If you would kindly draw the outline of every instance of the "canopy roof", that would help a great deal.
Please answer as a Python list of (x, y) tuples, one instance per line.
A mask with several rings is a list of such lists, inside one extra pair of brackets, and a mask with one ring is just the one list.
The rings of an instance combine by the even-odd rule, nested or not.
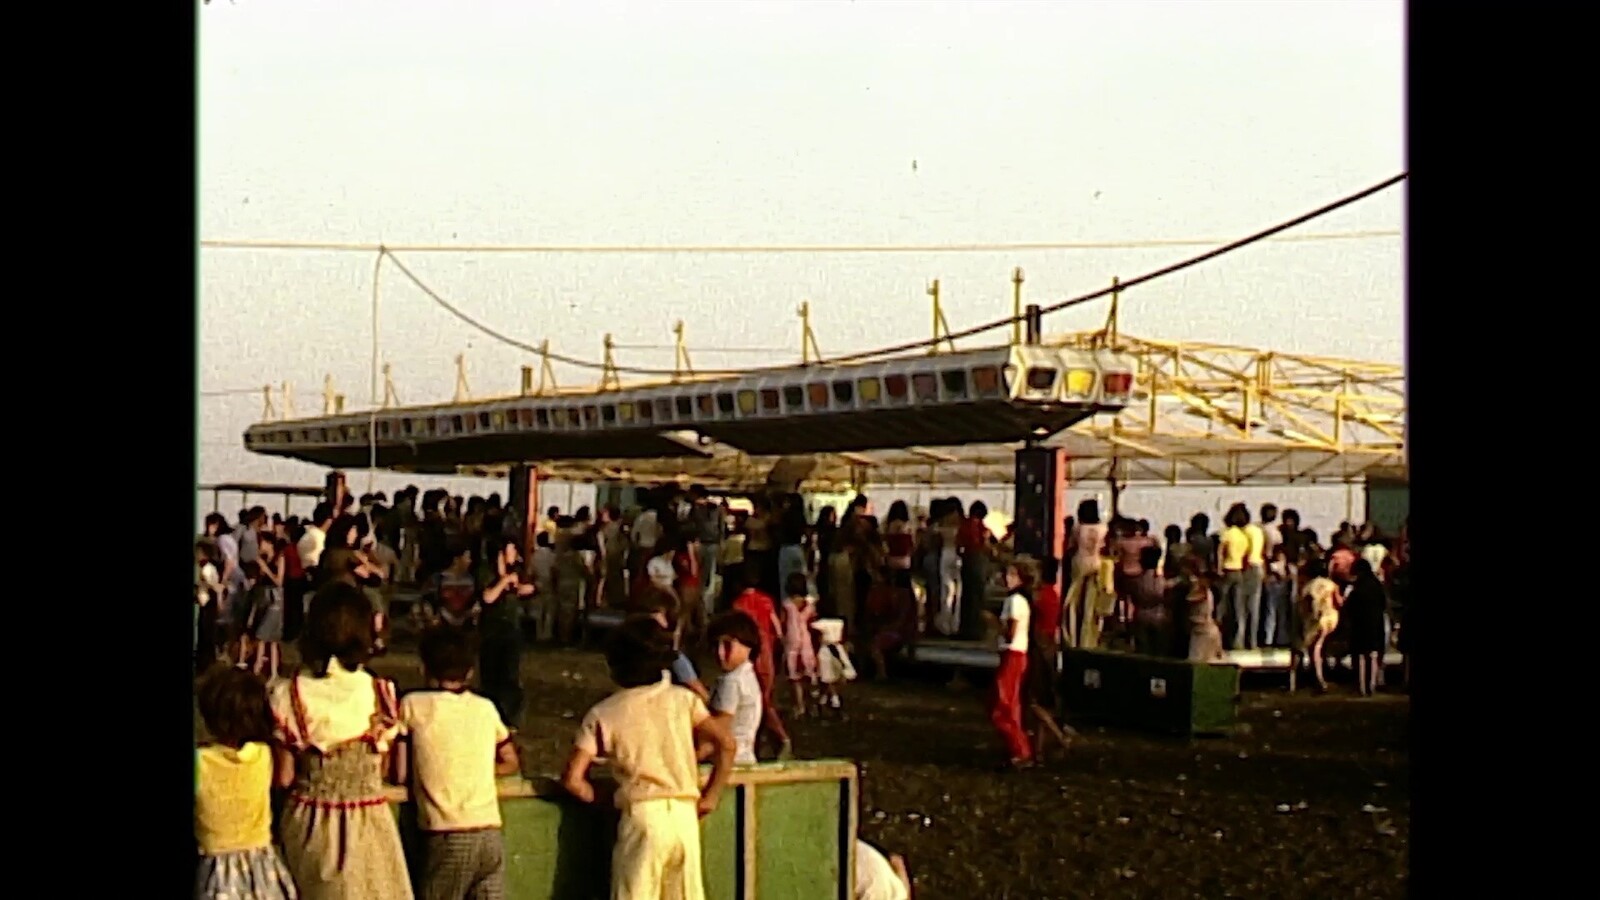
[[(1112, 348), (1137, 359), (1132, 399), (1120, 415), (1101, 414), (1082, 421), (1041, 443), (1066, 448), (1071, 482), (1182, 485), (1266, 485), (1364, 482), (1368, 477), (1403, 478), (1406, 470), (1404, 375), (1400, 365), (1263, 350), (1223, 344), (1142, 339), (1100, 331), (1048, 337), (1046, 346), (1089, 349)], [(752, 456), (712, 441), (704, 458), (561, 461), (540, 465), (545, 477), (578, 481), (695, 482), (726, 491), (762, 488), (777, 463), (813, 490), (842, 490), (860, 486), (937, 485), (997, 487), (1013, 483), (1015, 443), (813, 454), (796, 457)], [(505, 466), (430, 470), (489, 475), (503, 474)]]

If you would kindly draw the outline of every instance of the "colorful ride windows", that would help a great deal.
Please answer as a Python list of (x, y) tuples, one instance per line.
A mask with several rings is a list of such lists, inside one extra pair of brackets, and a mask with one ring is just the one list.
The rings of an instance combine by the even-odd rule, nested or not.
[(700, 416), (710, 417), (715, 415), (715, 401), (712, 394), (702, 394), (696, 396), (695, 401), (697, 412)]
[(656, 404), (657, 419), (668, 423), (673, 420), (675, 414), (679, 416), (688, 416), (692, 414), (692, 403), (689, 397), (679, 397), (675, 398), (658, 398)]
[(946, 399), (956, 400), (966, 399), (968, 391), (968, 378), (966, 370), (944, 370), (940, 375)]
[(760, 405), (763, 413), (775, 413), (781, 411), (781, 399), (780, 390), (769, 388), (760, 390)]
[[(614, 420), (626, 423), (632, 422), (634, 415), (634, 404), (630, 402), (616, 404)], [(602, 413), (604, 419), (605, 410), (603, 408)], [(648, 406), (648, 403), (642, 405)]]
[(460, 433), (466, 431), (466, 425), (463, 416), (457, 415), (451, 418), (451, 428), (454, 433)]
[(782, 390), (784, 409), (789, 412), (804, 412), (805, 398), (805, 391), (801, 386), (797, 385), (784, 386)]
[(428, 436), (437, 436), (440, 432), (440, 420), (430, 417), (420, 421), (418, 431), (424, 433)]
[(491, 427), (491, 414), (487, 412), (478, 413), (478, 425), (480, 429), (487, 429)]
[(550, 424), (549, 410), (541, 407), (534, 410), (534, 421), (537, 427), (542, 428), (548, 428)]
[(740, 390), (737, 394), (737, 407), (740, 415), (755, 415), (757, 408), (757, 393), (753, 390)]
[(572, 406), (564, 409), (566, 424), (568, 428), (576, 428), (580, 426), (581, 422), (581, 413), (578, 407)]
[(500, 429), (506, 425), (506, 417), (504, 411), (497, 410), (490, 414), (490, 421), (484, 424), (489, 427)]
[(1026, 372), (1025, 376), (1027, 389), (1031, 391), (1048, 391), (1054, 387), (1059, 374), (1056, 369), (1048, 367), (1030, 367)]
[(909, 397), (909, 380), (907, 376), (902, 374), (892, 374), (884, 377), (884, 388), (890, 403), (905, 403)]
[(585, 427), (592, 427), (598, 424), (599, 420), (599, 411), (597, 406), (593, 405), (585, 405), (582, 409), (582, 419)]
[(675, 399), (676, 415), (680, 418), (688, 418), (694, 416), (695, 404), (693, 398), (686, 396), (680, 396)]
[(525, 407), (518, 410), (518, 423), (525, 428), (534, 425), (534, 410), (530, 407)]
[(938, 390), (937, 377), (932, 373), (917, 373), (912, 376), (912, 386), (914, 394), (918, 402), (936, 402), (938, 398)]
[(401, 436), (411, 436), (414, 432), (413, 422), (409, 419), (403, 419), (399, 421), (400, 429)]
[(999, 367), (989, 366), (975, 368), (972, 372), (972, 378), (974, 390), (979, 397), (988, 397), (997, 396), (1003, 392)]
[(720, 392), (716, 394), (716, 400), (718, 412), (723, 415), (732, 415), (735, 410), (735, 395), (731, 392)]
[(1133, 377), (1131, 372), (1107, 372), (1103, 378), (1104, 389), (1106, 393), (1114, 395), (1128, 394), (1131, 389)]
[(616, 405), (611, 404), (605, 404), (600, 407), (600, 419), (603, 424), (610, 425), (615, 424), (618, 416)]
[(1070, 396), (1087, 396), (1092, 392), (1095, 379), (1095, 371), (1082, 369), (1074, 369), (1067, 372), (1065, 387), (1066, 393)]
[(828, 385), (823, 383), (811, 383), (806, 386), (811, 409), (826, 409), (830, 406)]
[[(654, 409), (656, 404), (662, 402), (658, 400), (654, 403), (647, 400), (638, 402), (634, 407), (638, 419), (642, 421), (651, 421), (654, 417)], [(667, 406), (670, 415), (670, 403)]]
[(852, 405), (854, 401), (855, 389), (854, 381), (849, 380), (832, 381), (832, 394), (835, 401), (841, 405)]
[(859, 379), (856, 384), (857, 394), (862, 404), (875, 405), (880, 403), (882, 398), (881, 382), (875, 377)]

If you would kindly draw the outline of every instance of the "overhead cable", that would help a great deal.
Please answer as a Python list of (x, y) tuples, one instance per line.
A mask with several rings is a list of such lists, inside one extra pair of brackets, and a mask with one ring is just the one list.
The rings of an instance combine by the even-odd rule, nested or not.
[[(199, 241), (203, 249), (314, 252), (349, 252), (370, 253), (382, 251), (413, 253), (650, 255), (669, 254), (727, 255), (732, 254), (810, 254), (993, 253), (1041, 251), (1114, 250), (1216, 245), (1221, 240), (1208, 237), (1111, 241), (1054, 241), (969, 243), (883, 244), (666, 245), (634, 245), (388, 244), (364, 242), (298, 241), (271, 239), (206, 239)], [(1273, 240), (1291, 243), (1361, 240), (1402, 236), (1400, 229), (1375, 229), (1282, 236)]]
[[(1184, 270), (1256, 243), (1273, 239), (1284, 232), (1351, 205), (1405, 181), (1410, 173), (1403, 172), (1381, 182), (1283, 222), (1222, 245), (1203, 253), (1101, 289), (1041, 307), (1041, 313), (1053, 313), (1117, 293)], [(395, 248), (379, 246), (365, 248), (386, 257), (417, 287), (443, 308), (482, 333), (512, 347), (578, 368), (652, 377), (680, 376), (679, 370), (619, 365), (610, 367), (604, 363), (553, 353), (541, 353), (540, 348), (497, 331), (471, 317), (448, 301), (419, 278), (395, 256)], [(1022, 320), (1014, 315), (951, 333), (819, 360), (814, 364), (833, 365), (857, 362), (911, 352), (1009, 327)], [(730, 376), (788, 370), (794, 368), (794, 363), (736, 369), (695, 369), (698, 375)]]

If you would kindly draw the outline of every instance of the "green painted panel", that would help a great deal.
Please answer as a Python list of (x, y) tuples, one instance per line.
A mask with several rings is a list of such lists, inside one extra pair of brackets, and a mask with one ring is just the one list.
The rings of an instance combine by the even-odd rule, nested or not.
[(1409, 485), (1404, 483), (1379, 482), (1373, 481), (1366, 486), (1367, 510), (1366, 520), (1377, 525), (1382, 533), (1392, 537), (1398, 534), (1401, 525), (1409, 515)]
[[(754, 769), (737, 770), (715, 813), (701, 821), (702, 866), (707, 900), (757, 900), (742, 892), (744, 834), (753, 828), (758, 862), (758, 895), (763, 900), (829, 900), (838, 896), (840, 874), (855, 835), (847, 835), (850, 811), (841, 801), (847, 781), (838, 776), (840, 760), (767, 764)], [(582, 804), (557, 792), (539, 796), (502, 794), (501, 804), (507, 859), (508, 897), (520, 900), (601, 900), (609, 896), (610, 862), (618, 812), (609, 806)], [(410, 865), (417, 870), (420, 850), (414, 804), (394, 804)], [(763, 776), (793, 777), (794, 770), (816, 769), (815, 781), (775, 784), (758, 783)], [(756, 813), (752, 823), (742, 813), (752, 791)]]
[(739, 806), (744, 792), (753, 789), (749, 786), (730, 786), (723, 793), (716, 811), (701, 821), (701, 854), (704, 885), (707, 900), (741, 900), (737, 866), (741, 848)]
[(840, 847), (840, 820), (848, 812), (841, 809), (841, 790), (839, 780), (823, 782), (760, 785), (757, 789), (755, 822), (757, 850), (756, 894), (762, 900), (824, 900), (838, 895), (845, 848)]

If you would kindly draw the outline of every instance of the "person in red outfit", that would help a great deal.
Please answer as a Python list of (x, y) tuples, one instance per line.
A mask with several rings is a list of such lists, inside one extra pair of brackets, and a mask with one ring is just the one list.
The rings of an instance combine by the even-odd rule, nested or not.
[(1032, 566), (1015, 561), (1005, 570), (1005, 582), (1009, 593), (1004, 602), (1000, 617), (1000, 661), (990, 705), (990, 718), (1009, 754), (1008, 769), (1019, 769), (1031, 766), (1034, 760), (1034, 752), (1023, 725), (1024, 694), (1028, 663), (1031, 611), (1028, 595), (1032, 586)]
[(778, 617), (774, 599), (758, 588), (763, 573), (755, 566), (746, 571), (746, 589), (734, 599), (733, 608), (750, 616), (757, 623), (761, 644), (759, 656), (754, 660), (754, 666), (762, 697), (762, 729), (780, 743), (779, 760), (789, 759), (793, 754), (790, 737), (778, 713), (773, 699), (776, 676), (775, 647), (779, 644), (782, 626)]

